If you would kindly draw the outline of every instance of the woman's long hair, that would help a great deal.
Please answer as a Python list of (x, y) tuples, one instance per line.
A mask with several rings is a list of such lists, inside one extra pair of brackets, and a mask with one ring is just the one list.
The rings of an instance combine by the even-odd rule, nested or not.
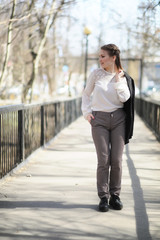
[(123, 70), (124, 70), (121, 63), (120, 55), (120, 51), (118, 47), (114, 44), (109, 44), (101, 46), (101, 49), (107, 51), (109, 55), (110, 56), (114, 56), (115, 54), (116, 58), (115, 63), (117, 67), (118, 70), (122, 69)]

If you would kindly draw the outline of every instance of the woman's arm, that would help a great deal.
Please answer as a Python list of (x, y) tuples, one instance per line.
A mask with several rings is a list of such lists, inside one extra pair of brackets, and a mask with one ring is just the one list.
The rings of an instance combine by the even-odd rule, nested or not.
[(117, 77), (117, 81), (118, 82), (114, 83), (114, 86), (117, 91), (118, 97), (119, 95), (119, 100), (122, 102), (126, 102), (130, 97), (130, 93), (127, 83), (126, 77), (124, 76), (120, 77)]
[(92, 71), (89, 76), (86, 83), (86, 86), (82, 93), (82, 100), (81, 109), (84, 117), (87, 121), (87, 115), (92, 113), (91, 104), (91, 94), (93, 91), (95, 82), (96, 74), (96, 69)]

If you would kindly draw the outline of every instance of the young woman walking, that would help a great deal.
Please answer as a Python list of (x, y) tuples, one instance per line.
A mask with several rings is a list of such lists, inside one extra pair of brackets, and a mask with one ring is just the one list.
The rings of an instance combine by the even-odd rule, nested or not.
[[(133, 79), (124, 71), (121, 64), (119, 48), (114, 44), (108, 44), (101, 47), (99, 54), (100, 67), (91, 72), (87, 80), (86, 86), (82, 93), (82, 103), (81, 108), (84, 118), (91, 124), (92, 132), (92, 137), (94, 142), (97, 155), (97, 191), (100, 199), (99, 206), (99, 211), (109, 211), (109, 205), (116, 210), (120, 210), (124, 207), (120, 199), (122, 168), (122, 158), (124, 145), (129, 142), (129, 138), (131, 138), (133, 133), (134, 111), (134, 96), (135, 92)], [(92, 102), (91, 99), (91, 94), (93, 91)]]

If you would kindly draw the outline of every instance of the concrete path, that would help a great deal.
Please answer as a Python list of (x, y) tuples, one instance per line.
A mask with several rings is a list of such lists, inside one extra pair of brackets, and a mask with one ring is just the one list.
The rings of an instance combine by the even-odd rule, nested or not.
[(70, 239), (75, 240), (136, 240), (156, 240), (160, 239), (160, 145), (156, 140), (154, 136), (136, 114), (135, 121), (134, 138), (125, 146), (123, 158), (123, 166), (122, 189), (120, 197), (123, 202), (124, 208), (120, 211), (111, 209), (107, 212), (100, 212), (97, 210), (99, 199), (97, 195), (96, 182), (96, 167), (97, 161), (95, 149), (91, 134), (91, 126), (82, 116), (66, 128), (51, 141), (44, 149), (40, 149), (30, 156), (28, 163), (1, 182), (0, 183), (0, 239), (5, 240), (66, 240)]

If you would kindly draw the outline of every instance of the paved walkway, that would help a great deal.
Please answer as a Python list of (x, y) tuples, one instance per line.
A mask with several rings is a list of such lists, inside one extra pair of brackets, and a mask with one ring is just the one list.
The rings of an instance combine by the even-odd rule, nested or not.
[(112, 240), (117, 239), (126, 240), (156, 240), (160, 239), (160, 145), (156, 140), (154, 136), (136, 114), (135, 119), (135, 125), (134, 138), (125, 146), (123, 158), (123, 172), (121, 198), (125, 207), (120, 211), (110, 209), (109, 212), (99, 212), (97, 208), (99, 201), (97, 194), (96, 183), (96, 167), (97, 161), (95, 149), (91, 135), (91, 126), (82, 116), (65, 129), (43, 149), (38, 150), (29, 158), (29, 162), (17, 171), (11, 176), (0, 182), (0, 239), (6, 240), (10, 239), (15, 240), (66, 240), (70, 239), (75, 240)]

